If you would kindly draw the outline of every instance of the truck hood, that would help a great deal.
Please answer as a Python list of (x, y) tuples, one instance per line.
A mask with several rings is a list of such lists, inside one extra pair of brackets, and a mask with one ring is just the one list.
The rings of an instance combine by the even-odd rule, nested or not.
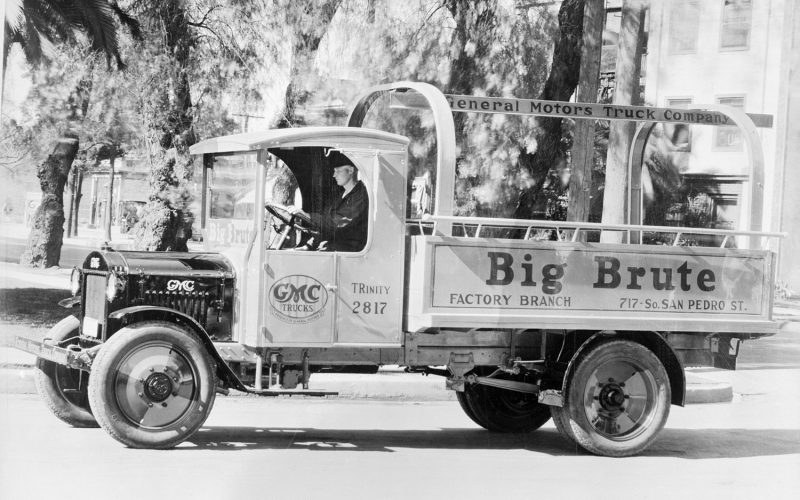
[(173, 276), (190, 275), (196, 277), (220, 277), (231, 278), (235, 277), (234, 268), (228, 259), (217, 253), (121, 251), (107, 250), (109, 251), (94, 251), (87, 256), (83, 265), (84, 269), (103, 271), (112, 270), (129, 274), (139, 274)]

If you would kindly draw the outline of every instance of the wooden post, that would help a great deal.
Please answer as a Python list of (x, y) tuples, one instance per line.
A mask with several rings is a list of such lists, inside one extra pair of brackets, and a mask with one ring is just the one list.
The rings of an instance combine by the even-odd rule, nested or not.
[(114, 197), (113, 192), (114, 187), (115, 163), (115, 159), (116, 155), (114, 151), (112, 151), (109, 160), (109, 176), (107, 200), (105, 210), (105, 219), (104, 224), (105, 228), (105, 240), (109, 243), (111, 240), (111, 230), (113, 209), (113, 201)]
[(67, 208), (67, 218), (66, 222), (67, 226), (67, 237), (73, 237), (73, 214), (75, 207), (76, 186), (78, 170), (74, 165), (69, 183), (69, 204)]
[[(645, 0), (623, 0), (622, 15), (615, 72), (615, 83), (614, 104), (623, 105), (639, 104), (639, 85), (645, 11)], [(627, 185), (627, 164), (636, 122), (620, 120), (610, 122), (610, 129), (604, 193), (602, 222), (610, 224), (623, 224), (625, 220)], [(617, 232), (604, 232), (600, 241), (612, 243), (622, 241), (622, 234)]]

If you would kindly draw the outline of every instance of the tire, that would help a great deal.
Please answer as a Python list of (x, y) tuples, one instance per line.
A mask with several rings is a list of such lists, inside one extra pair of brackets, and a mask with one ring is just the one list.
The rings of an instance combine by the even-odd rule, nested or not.
[(215, 364), (202, 344), (194, 334), (176, 325), (165, 322), (146, 322), (122, 328), (103, 345), (94, 361), (89, 386), (89, 399), (93, 412), (101, 426), (115, 439), (132, 448), (164, 449), (174, 447), (194, 434), (206, 420), (215, 400), (217, 381)]
[(569, 424), (569, 417), (567, 408), (554, 406), (550, 408), (551, 416), (556, 428), (561, 435), (566, 438), (574, 441), (574, 437), (571, 432), (571, 428)]
[(470, 418), (479, 425), (492, 432), (507, 433), (527, 433), (537, 430), (550, 419), (550, 410), (548, 406), (539, 404), (537, 396), (499, 388), (475, 384), (466, 384), (464, 392), (458, 394), (459, 403)]
[(671, 389), (666, 371), (658, 358), (646, 347), (628, 340), (609, 340), (596, 345), (578, 360), (575, 370), (569, 381), (563, 410), (564, 420), (562, 424), (577, 444), (593, 454), (615, 457), (631, 456), (642, 452), (654, 441), (668, 418), (671, 399)]
[(472, 408), (470, 407), (468, 399), (464, 392), (458, 392), (457, 390), (456, 395), (457, 401), (464, 412), (473, 422), (482, 427), (486, 428), (487, 423), (479, 420)]
[[(61, 420), (74, 427), (83, 428), (98, 427), (98, 423), (92, 414), (88, 398), (88, 387), (89, 373), (67, 367), (38, 357), (34, 373), (34, 377), (38, 393), (52, 413)], [(55, 325), (48, 333), (45, 343), (60, 346), (76, 344), (80, 325), (79, 320), (73, 316), (68, 316)]]

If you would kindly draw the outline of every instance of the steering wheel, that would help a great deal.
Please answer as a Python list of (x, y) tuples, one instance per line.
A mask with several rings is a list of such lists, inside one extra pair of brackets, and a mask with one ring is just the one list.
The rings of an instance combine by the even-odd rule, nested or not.
[[(271, 248), (281, 249), (287, 241), (291, 241), (289, 237), (292, 229), (311, 238), (319, 235), (319, 231), (312, 229), (312, 222), (310, 218), (303, 213), (295, 212), (288, 207), (277, 203), (267, 202), (264, 208), (276, 219), (283, 224), (283, 228), (273, 224), (276, 232), (277, 244), (273, 238), (274, 247), (271, 243)], [(303, 240), (301, 238), (296, 241), (296, 245), (300, 245)], [(295, 239), (292, 236), (291, 240)]]
[(309, 235), (313, 236), (318, 234), (318, 231), (311, 229), (312, 222), (310, 218), (303, 213), (295, 213), (288, 206), (270, 202), (266, 202), (265, 207), (268, 212), (282, 223)]

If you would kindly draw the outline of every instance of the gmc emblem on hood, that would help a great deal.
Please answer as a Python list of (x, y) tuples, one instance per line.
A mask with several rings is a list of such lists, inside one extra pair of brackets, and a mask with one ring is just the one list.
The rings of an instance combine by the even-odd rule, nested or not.
[(176, 291), (193, 292), (195, 288), (195, 281), (189, 280), (183, 280), (185, 281), (177, 280), (169, 280), (167, 283), (167, 291)]

